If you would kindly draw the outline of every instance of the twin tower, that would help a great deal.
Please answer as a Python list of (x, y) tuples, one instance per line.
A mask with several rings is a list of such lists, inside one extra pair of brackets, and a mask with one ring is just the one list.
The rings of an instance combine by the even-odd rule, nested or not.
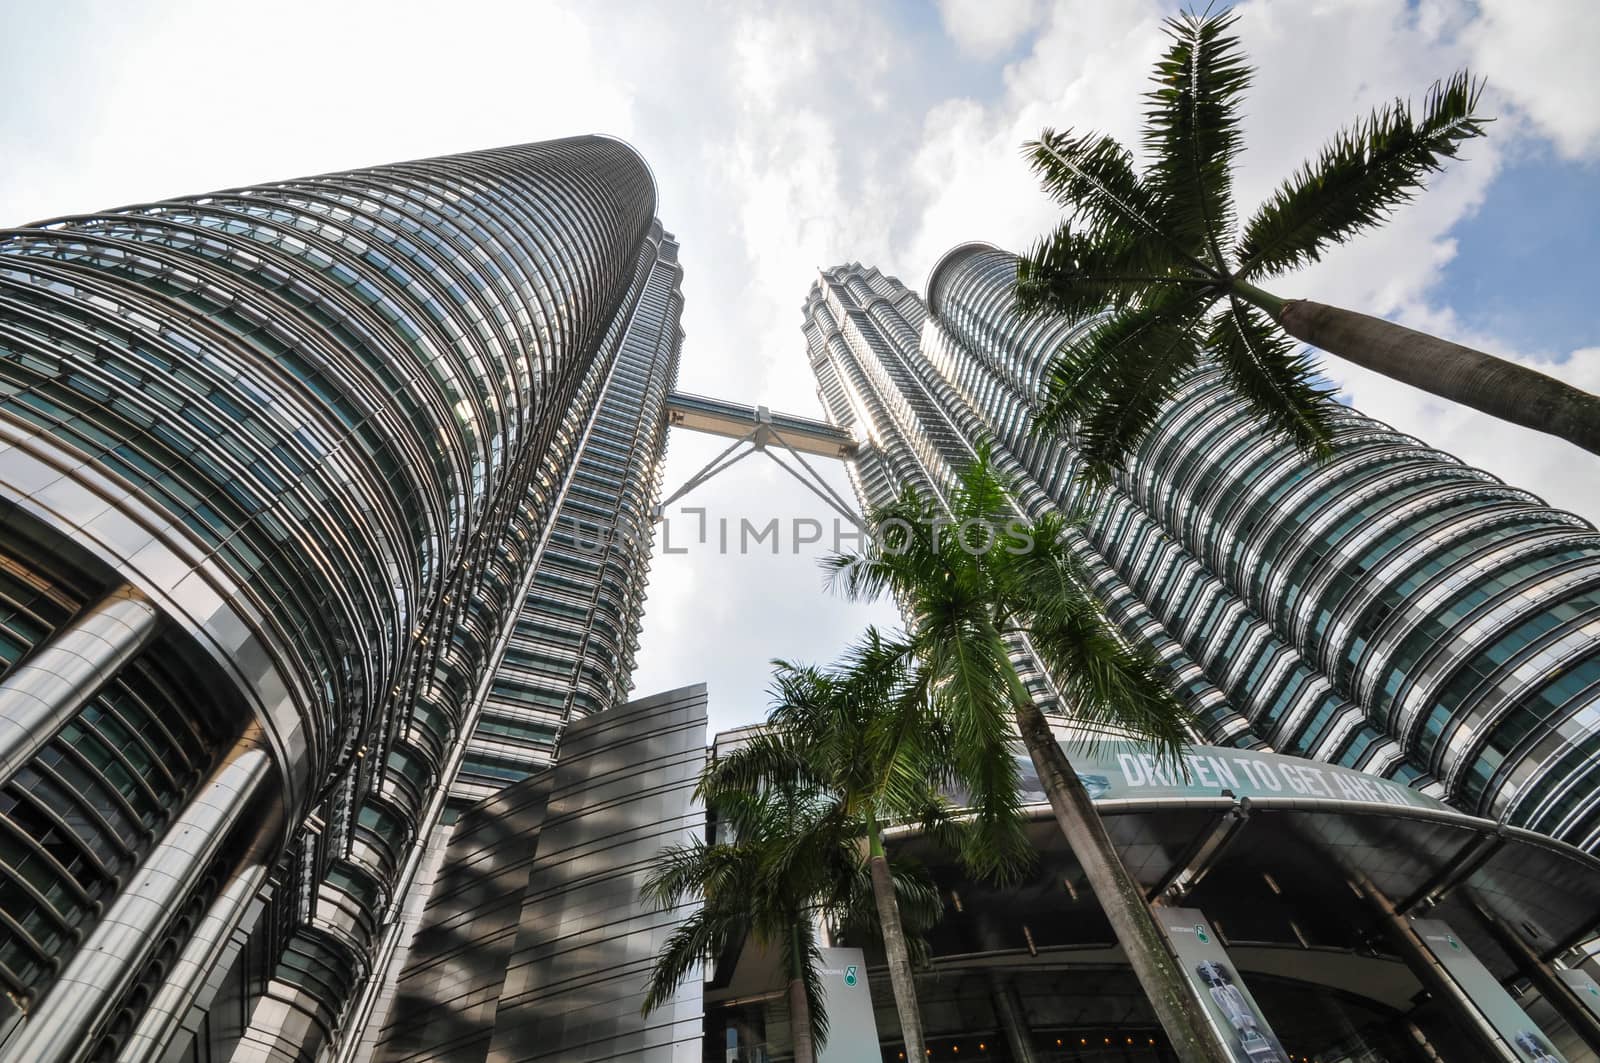
[[(652, 173), (634, 150), (611, 138), (581, 137), (324, 175), (84, 214), (0, 232), (0, 1058), (279, 1060), (396, 1058), (394, 985), (458, 819), (562, 764), (565, 732), (628, 698), (682, 332), (679, 248), (657, 219)], [(877, 270), (849, 264), (822, 273), (805, 302), (803, 341), (828, 419), (857, 438), (849, 470), (864, 508), (911, 484), (937, 494), (984, 443), (1014, 482), (1020, 510), (1080, 509), (1092, 515), (1074, 540), (1111, 618), (1154, 651), (1214, 745), (1294, 753), (1366, 771), (1591, 851), (1600, 843), (1600, 535), (1585, 522), (1355, 411), (1340, 414), (1332, 459), (1313, 465), (1264, 432), (1210, 370), (1194, 374), (1114, 484), (1085, 489), (1071, 438), (1032, 432), (1039, 378), (1071, 330), (1011, 312), (1012, 256), (976, 243), (949, 252), (931, 274), (926, 300)], [(1051, 678), (1018, 653), (1030, 686), (1056, 709)], [(611, 529), (599, 543), (574, 534), (582, 526)]]

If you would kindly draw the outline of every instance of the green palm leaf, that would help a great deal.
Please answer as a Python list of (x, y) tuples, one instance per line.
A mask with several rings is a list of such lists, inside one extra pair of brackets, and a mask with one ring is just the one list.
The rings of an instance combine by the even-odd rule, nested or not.
[(1151, 288), (1194, 288), (1208, 283), (1168, 269), (1165, 263), (1150, 261), (1146, 245), (1117, 231), (1094, 235), (1074, 229), (1072, 222), (1064, 222), (1018, 262), (1016, 311), (1025, 314), (1048, 314), (1073, 322), (1146, 300)]
[(1178, 248), (1162, 227), (1153, 197), (1134, 172), (1132, 154), (1108, 135), (1071, 136), (1071, 130), (1059, 133), (1046, 128), (1039, 140), (1024, 144), (1024, 152), (1047, 192), (1068, 210), (1069, 216), (1087, 225), (1092, 233), (1125, 232), (1132, 238), (1147, 242), (1147, 253), (1152, 261), (1167, 261)]
[(1127, 738), (1152, 746), (1162, 758), (1172, 758), (1193, 740), (1193, 718), (1159, 678), (1147, 648), (1136, 646), (1119, 636), (1093, 592), (1067, 537), (1073, 523), (1053, 514), (1034, 525), (1035, 549), (1008, 559), (1009, 585), (1014, 587), (1032, 621), (1025, 630), (1032, 648), (1048, 669), (1067, 704), (1069, 715), (1084, 736), (1080, 744), (1091, 748), (1104, 736)]
[(1207, 347), (1226, 374), (1231, 386), (1249, 401), (1273, 429), (1292, 440), (1300, 449), (1319, 457), (1327, 456), (1332, 432), (1333, 389), (1318, 385), (1316, 367), (1300, 346), (1292, 341), (1260, 311), (1238, 299), (1229, 297), (1213, 320)]
[(1429, 89), (1420, 118), (1414, 118), (1409, 104), (1400, 100), (1374, 111), (1365, 121), (1337, 134), (1314, 163), (1306, 163), (1282, 185), (1247, 224), (1237, 250), (1240, 277), (1265, 276), (1318, 261), (1325, 250), (1385, 221), (1396, 207), (1412, 199), (1424, 186), (1426, 175), (1442, 170), (1445, 159), (1457, 158), (1461, 143), (1483, 135), (1488, 120), (1475, 115), (1483, 85), (1464, 70)]
[(941, 715), (952, 721), (954, 771), (968, 789), (964, 861), (977, 875), (1005, 881), (1031, 863), (1032, 853), (1021, 826), (1020, 773), (1009, 744), (1012, 736), (1010, 678), (1011, 663), (997, 633), (983, 621), (951, 618), (951, 625), (928, 630), (928, 663)]
[[(944, 902), (933, 879), (922, 866), (906, 859), (896, 859), (893, 872), (892, 886), (913, 964), (921, 966), (927, 964), (930, 954), (925, 934), (943, 918)], [(879, 937), (882, 931), (879, 912), (873, 892), (869, 871), (864, 866), (854, 883), (849, 902), (839, 920), (838, 930), (850, 936)]]
[(1078, 448), (1091, 480), (1104, 480), (1148, 432), (1167, 400), (1201, 357), (1196, 327), (1203, 316), (1209, 296), (1165, 293), (1148, 305), (1124, 308), (1094, 322), (1075, 344), (1062, 353), (1051, 369), (1035, 431), (1058, 431), (1075, 425)]
[(1166, 21), (1165, 28), (1173, 43), (1156, 67), (1155, 89), (1146, 95), (1144, 145), (1153, 162), (1145, 177), (1161, 230), (1178, 243), (1188, 255), (1206, 262), (1217, 275), (1227, 275), (1230, 267), (1221, 248), (1233, 231), (1232, 168), (1241, 148), (1238, 105), (1251, 77), (1237, 38), (1227, 35), (1237, 19), (1233, 14), (1207, 18), (1185, 12)]

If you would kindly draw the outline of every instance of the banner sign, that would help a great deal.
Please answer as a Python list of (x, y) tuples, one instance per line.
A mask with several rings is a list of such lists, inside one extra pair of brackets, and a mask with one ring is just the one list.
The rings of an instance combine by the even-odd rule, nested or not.
[[(1147, 748), (1127, 742), (1102, 741), (1090, 752), (1062, 746), (1093, 800), (1176, 797), (1216, 797), (1226, 788), (1236, 796), (1339, 800), (1379, 806), (1442, 809), (1448, 806), (1413, 789), (1357, 770), (1274, 753), (1209, 746), (1190, 746), (1176, 762), (1160, 759)], [(1025, 803), (1041, 803), (1047, 800), (1027, 752), (1019, 749), (1017, 757), (1022, 776), (1022, 795)]]
[(1561, 981), (1567, 984), (1588, 1010), (1600, 1018), (1600, 985), (1586, 972), (1580, 969), (1561, 969), (1556, 972)]
[(823, 1000), (830, 1022), (830, 1033), (826, 1044), (817, 1056), (818, 1063), (881, 1063), (879, 1040), (862, 949), (838, 948), (822, 948), (819, 970)]
[(1564, 1058), (1494, 977), (1454, 934), (1448, 924), (1438, 919), (1412, 919), (1412, 928), (1443, 969), (1477, 1008), (1520, 1060), (1530, 1063), (1567, 1063)]
[(1188, 908), (1158, 907), (1154, 911), (1215, 1030), (1230, 1050), (1236, 1063), (1288, 1063), (1289, 1057), (1240, 977), (1202, 911)]

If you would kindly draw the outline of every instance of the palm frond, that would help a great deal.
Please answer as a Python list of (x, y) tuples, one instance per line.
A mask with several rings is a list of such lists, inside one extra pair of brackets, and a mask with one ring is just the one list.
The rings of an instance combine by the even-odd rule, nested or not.
[(641, 1006), (641, 1013), (647, 1015), (669, 1002), (682, 983), (697, 969), (707, 956), (717, 954), (744, 933), (743, 925), (703, 908), (690, 913), (676, 926), (663, 945), (646, 983), (646, 993)]
[(955, 774), (966, 791), (966, 809), (970, 816), (964, 836), (963, 862), (977, 875), (999, 881), (1015, 875), (1033, 856), (1021, 827), (1019, 790), (1020, 774), (1009, 745), (1013, 732), (1011, 663), (996, 633), (983, 621), (957, 615), (950, 617), (946, 629), (931, 629), (930, 670), (934, 678), (937, 703), (953, 734)]
[(1176, 270), (1163, 258), (1151, 259), (1148, 242), (1130, 238), (1119, 232), (1095, 235), (1078, 230), (1067, 220), (1017, 260), (1016, 310), (1023, 315), (1049, 314), (1074, 323), (1111, 309), (1120, 308), (1145, 298), (1150, 288), (1190, 286), (1207, 283), (1185, 270)]
[(893, 502), (873, 509), (867, 517), (874, 536), (864, 549), (855, 552), (825, 556), (821, 562), (829, 589), (843, 593), (849, 600), (874, 601), (887, 593), (896, 594), (919, 581), (926, 573), (932, 550), (932, 517), (940, 512), (936, 504), (907, 485)]
[(1071, 522), (1052, 514), (1035, 523), (1035, 549), (1005, 560), (1011, 574), (1008, 585), (1023, 602), (1018, 614), (1026, 619), (1025, 632), (1035, 653), (1050, 674), (1085, 736), (1081, 744), (1091, 746), (1108, 733), (1153, 745), (1166, 757), (1190, 743), (1194, 720), (1157, 673), (1148, 647), (1124, 637), (1106, 614), (1068, 537)]
[(688, 843), (665, 848), (658, 853), (655, 864), (641, 888), (641, 897), (659, 911), (674, 907), (686, 897), (703, 893), (708, 880), (725, 868), (725, 854), (713, 851), (713, 847), (698, 838)]
[[(895, 905), (913, 966), (924, 966), (931, 955), (925, 935), (944, 917), (944, 903), (936, 884), (923, 866), (905, 858), (887, 862)], [(863, 865), (854, 883), (848, 902), (838, 912), (837, 925), (846, 935), (879, 938), (883, 935), (882, 918), (870, 868)]]
[(882, 669), (897, 669), (903, 667), (909, 648), (903, 635), (887, 634), (874, 625), (869, 625), (859, 640), (846, 650), (840, 661), (845, 671), (866, 674)]
[(1070, 130), (1059, 132), (1046, 128), (1038, 140), (1025, 143), (1023, 150), (1046, 192), (1066, 209), (1069, 218), (1079, 221), (1095, 237), (1118, 232), (1131, 239), (1148, 242), (1147, 252), (1152, 261), (1170, 261), (1177, 247), (1160, 226), (1152, 195), (1134, 171), (1132, 154), (1111, 136), (1091, 134), (1074, 138)]
[(998, 570), (998, 582), (1006, 595), (1028, 601), (1041, 594), (1070, 596), (1074, 598), (1090, 597), (1091, 577), (1079, 554), (1071, 545), (1069, 535), (1082, 533), (1089, 521), (1089, 512), (1081, 508), (1067, 512), (1052, 510), (1041, 515), (1026, 527), (1033, 547), (1025, 551), (1001, 553), (992, 561)]
[(714, 807), (724, 804), (735, 794), (755, 794), (767, 785), (788, 784), (803, 784), (816, 781), (816, 776), (800, 748), (786, 739), (785, 733), (758, 733), (744, 745), (708, 763), (697, 786), (696, 795)]
[(956, 489), (951, 493), (949, 507), (952, 519), (959, 523), (967, 520), (997, 522), (1013, 514), (1009, 481), (1000, 472), (993, 459), (992, 445), (987, 441), (981, 441), (977, 447), (975, 457), (959, 471)]
[(793, 784), (781, 779), (779, 785), (770, 788), (764, 787), (752, 790), (745, 790), (729, 787), (716, 790), (714, 801), (708, 803), (708, 808), (720, 825), (726, 827), (726, 835), (734, 839), (757, 838), (768, 829), (769, 822), (775, 814), (774, 803), (781, 799), (786, 787), (792, 792)]
[(1185, 12), (1166, 20), (1165, 28), (1172, 43), (1154, 71), (1155, 89), (1146, 95), (1144, 145), (1152, 163), (1145, 176), (1158, 226), (1190, 255), (1207, 262), (1213, 275), (1225, 276), (1231, 269), (1222, 249), (1233, 233), (1232, 168), (1241, 149), (1238, 106), (1251, 76), (1237, 37), (1229, 33), (1238, 18), (1235, 14), (1199, 15)]
[(1163, 405), (1201, 356), (1196, 328), (1209, 296), (1172, 296), (1150, 305), (1129, 307), (1094, 322), (1077, 342), (1062, 352), (1049, 369), (1036, 431), (1060, 430), (1075, 422), (1078, 449), (1091, 479), (1106, 480), (1153, 426)]
[(931, 840), (943, 850), (955, 853), (961, 852), (966, 844), (963, 834), (965, 822), (959, 815), (959, 811), (951, 801), (941, 793), (925, 803), (911, 815), (905, 816), (905, 821), (915, 825), (920, 833)]
[(1131, 646), (1118, 634), (1093, 599), (1041, 595), (1029, 631), (1031, 645), (1056, 681), (1070, 715), (1083, 726), (1082, 744), (1091, 747), (1106, 734), (1118, 734), (1153, 748), (1161, 759), (1174, 760), (1193, 740), (1195, 720), (1155, 671), (1153, 660), (1145, 648)]
[(944, 902), (936, 884), (924, 867), (911, 861), (902, 859), (891, 865), (891, 875), (894, 888), (895, 902), (900, 914), (902, 926), (913, 952), (913, 962), (925, 962), (927, 955), (926, 935), (944, 916)]
[(1333, 390), (1318, 386), (1316, 366), (1290, 338), (1260, 310), (1232, 296), (1223, 302), (1213, 321), (1207, 345), (1232, 387), (1250, 403), (1256, 413), (1268, 426), (1291, 440), (1298, 448), (1319, 458), (1327, 455), (1332, 434)]
[(760, 873), (774, 891), (782, 891), (794, 884), (810, 883), (808, 892), (822, 894), (834, 888), (837, 874), (856, 863), (856, 842), (862, 833), (861, 821), (849, 814), (835, 794), (827, 794), (815, 802), (792, 805), (786, 810), (790, 822), (775, 825), (763, 841)]
[(1337, 134), (1314, 162), (1304, 164), (1266, 201), (1246, 226), (1237, 253), (1241, 278), (1259, 277), (1318, 261), (1328, 247), (1341, 243), (1358, 232), (1382, 224), (1396, 207), (1412, 199), (1424, 186), (1425, 176), (1441, 170), (1445, 159), (1455, 159), (1463, 142), (1483, 135), (1488, 119), (1476, 115), (1483, 85), (1464, 70), (1429, 89), (1420, 117), (1414, 118), (1409, 104), (1400, 100), (1375, 110), (1366, 120)]
[(825, 996), (820, 973), (822, 958), (810, 923), (802, 920), (792, 928), (792, 933), (784, 935), (781, 951), (786, 971), (798, 971), (805, 991), (812, 1035), (816, 1048), (820, 1050), (826, 1044), (831, 1024), (824, 1002)]

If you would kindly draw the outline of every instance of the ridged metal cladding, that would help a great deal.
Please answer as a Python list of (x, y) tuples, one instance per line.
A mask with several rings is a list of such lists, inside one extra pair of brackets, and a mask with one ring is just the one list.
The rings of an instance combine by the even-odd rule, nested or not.
[(1600, 842), (1600, 794), (1593, 765), (1600, 760), (1600, 539), (1588, 523), (1352, 410), (1340, 411), (1332, 460), (1317, 466), (1262, 430), (1214, 371), (1203, 368), (1181, 387), (1123, 473), (1099, 496), (1084, 495), (1071, 436), (1039, 437), (1031, 431), (1041, 376), (1072, 330), (1060, 320), (1012, 313), (1015, 257), (986, 245), (967, 243), (949, 252), (930, 274), (928, 309), (894, 280), (855, 265), (828, 272), (808, 303), (808, 333), (823, 400), (836, 417), (865, 417), (885, 436), (882, 463), (908, 460), (934, 472), (981, 435), (996, 442), (998, 460), (1019, 478), (1027, 506), (1092, 507), (1082, 551), (1114, 618), (1152, 643), (1216, 742), (1259, 743), (1389, 775), (1485, 813), (1592, 848)]
[[(0, 493), (26, 499), (41, 485), (7, 482), (44, 464), (68, 482), (85, 517), (141, 511), (133, 532), (87, 541), (252, 683), (276, 753), (304, 801), (340, 760), (418, 698), (418, 650), (462, 597), (458, 582), (509, 528), (516, 500), (611, 321), (654, 213), (654, 185), (644, 162), (622, 143), (593, 136), (345, 172), (64, 218), (0, 234), (0, 416), (34, 465), (0, 463)], [(274, 677), (295, 709), (292, 721), (267, 706)], [(64, 508), (38, 505), (29, 511), (59, 524)]]

